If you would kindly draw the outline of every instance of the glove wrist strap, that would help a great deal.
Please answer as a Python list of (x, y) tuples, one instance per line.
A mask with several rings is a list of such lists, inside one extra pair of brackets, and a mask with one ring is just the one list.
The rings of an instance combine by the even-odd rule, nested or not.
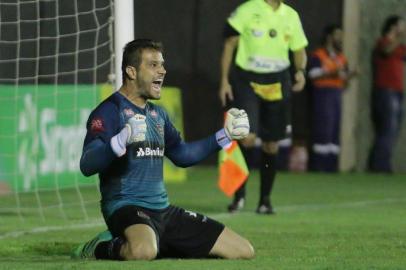
[(216, 132), (216, 140), (219, 146), (220, 146), (224, 149), (228, 148), (231, 144), (232, 141), (227, 135), (224, 128)]
[(126, 126), (122, 131), (110, 139), (110, 144), (114, 153), (119, 157), (123, 156), (126, 152), (126, 143), (128, 136), (128, 130)]

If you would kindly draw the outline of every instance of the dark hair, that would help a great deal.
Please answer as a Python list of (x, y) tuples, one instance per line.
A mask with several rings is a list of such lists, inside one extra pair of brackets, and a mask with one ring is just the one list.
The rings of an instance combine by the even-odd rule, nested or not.
[(327, 41), (327, 38), (337, 30), (341, 30), (343, 28), (339, 25), (335, 24), (332, 24), (328, 25), (324, 28), (323, 33), (322, 40), (322, 44), (325, 45)]
[(135, 39), (125, 45), (123, 53), (122, 64), (121, 68), (122, 70), (122, 78), (124, 83), (125, 79), (129, 77), (126, 72), (126, 66), (132, 66), (138, 69), (141, 63), (142, 59), (142, 51), (146, 49), (150, 49), (158, 51), (162, 53), (163, 51), (163, 47), (162, 43), (149, 39)]
[(387, 18), (384, 23), (381, 32), (382, 36), (386, 35), (391, 29), (394, 26), (399, 23), (402, 19), (403, 18), (397, 15), (393, 15), (388, 17)]

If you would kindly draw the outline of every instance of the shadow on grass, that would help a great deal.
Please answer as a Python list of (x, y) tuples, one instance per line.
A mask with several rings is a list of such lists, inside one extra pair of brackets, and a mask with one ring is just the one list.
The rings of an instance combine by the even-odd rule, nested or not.
[(26, 246), (23, 251), (31, 255), (53, 256), (70, 256), (70, 255), (72, 251), (77, 245), (76, 243), (66, 242), (40, 242), (40, 243), (32, 245)]
[(3, 246), (0, 250), (0, 262), (13, 262), (19, 263), (30, 262), (46, 262), (65, 261), (70, 260), (70, 256), (71, 252), (77, 245), (77, 243), (65, 242), (39, 242), (36, 244), (23, 245), (19, 245)]

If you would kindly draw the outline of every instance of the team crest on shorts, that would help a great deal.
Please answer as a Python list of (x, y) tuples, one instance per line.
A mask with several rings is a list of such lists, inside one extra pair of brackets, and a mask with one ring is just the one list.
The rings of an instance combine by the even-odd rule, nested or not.
[(141, 218), (146, 219), (150, 219), (150, 218), (147, 214), (142, 211), (138, 210), (137, 213), (137, 215)]
[(133, 110), (129, 108), (125, 108), (123, 111), (125, 116), (130, 117), (134, 116), (135, 114)]
[(105, 131), (104, 126), (104, 122), (102, 118), (97, 117), (92, 120), (90, 127), (91, 132), (96, 133)]

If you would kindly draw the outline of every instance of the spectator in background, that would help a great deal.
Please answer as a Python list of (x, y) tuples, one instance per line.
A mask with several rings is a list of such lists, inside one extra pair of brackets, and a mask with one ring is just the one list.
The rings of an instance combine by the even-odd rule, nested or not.
[[(224, 33), (225, 37), (224, 48), (221, 60), (221, 82), (219, 94), (223, 106), (226, 106), (228, 101), (234, 102), (234, 106), (244, 109), (249, 116), (251, 130), (249, 136), (241, 141), (240, 145), (246, 160), (248, 149), (254, 148), (257, 135), (261, 137), (262, 143), (260, 169), (260, 197), (256, 212), (260, 214), (270, 214), (274, 213), (271, 203), (270, 196), (276, 173), (276, 163), (278, 151), (278, 141), (287, 137), (287, 128), (290, 124), (289, 115), (291, 90), (296, 91), (303, 90), (305, 83), (304, 71), (307, 60), (305, 49), (308, 43), (298, 13), (280, 0), (252, 0), (243, 3), (229, 16)], [(243, 185), (235, 194), (234, 200), (228, 208), (229, 212), (239, 211), (244, 206), (245, 194), (245, 185)], [(295, 70), (294, 77), (295, 83), (292, 88), (289, 70), (290, 65), (289, 56), (289, 50), (293, 51), (294, 64)], [(234, 60), (234, 52), (237, 48), (237, 52)]]
[(375, 134), (375, 138), (369, 159), (369, 167), (370, 171), (392, 173), (392, 166), (391, 162), (394, 145), (400, 130), (403, 110), (404, 72), (404, 62), (406, 57), (405, 34), (405, 21), (399, 16), (392, 16), (386, 19), (382, 29), (382, 35), (378, 40), (374, 49), (373, 54), (374, 87), (372, 94), (372, 119), (374, 126)]
[(341, 117), (341, 99), (342, 93), (346, 87), (348, 82), (357, 72), (350, 72), (348, 68), (347, 60), (342, 51), (343, 37), (343, 32), (340, 26), (334, 25), (330, 25), (325, 28), (323, 36), (322, 46), (314, 51), (309, 62), (309, 70), (308, 75), (312, 84), (312, 119), (311, 146), (310, 169), (315, 171), (336, 172), (338, 167), (338, 156), (340, 152), (340, 144), (339, 140)]

